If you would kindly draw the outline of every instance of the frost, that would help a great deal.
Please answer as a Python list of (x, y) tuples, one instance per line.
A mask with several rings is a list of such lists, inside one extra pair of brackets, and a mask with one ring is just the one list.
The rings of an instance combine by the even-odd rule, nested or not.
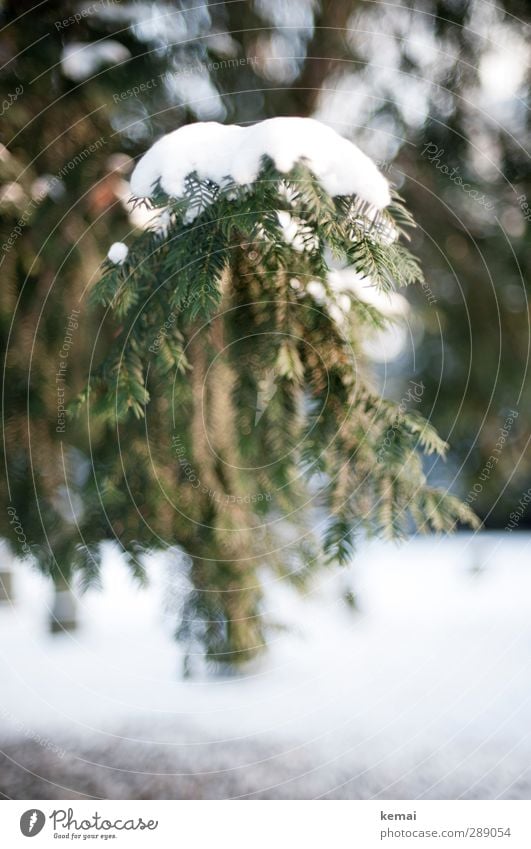
[(111, 246), (108, 252), (107, 257), (110, 262), (118, 265), (122, 265), (126, 259), (128, 254), (128, 248), (124, 243), (120, 242), (114, 242)]
[(330, 196), (356, 195), (380, 210), (390, 202), (389, 184), (372, 161), (355, 145), (325, 125), (312, 119), (278, 117), (247, 127), (206, 122), (184, 126), (164, 136), (155, 143), (140, 160), (131, 178), (131, 190), (138, 197), (151, 196), (159, 182), (162, 190), (171, 197), (180, 197), (184, 194), (186, 176), (196, 171), (199, 179), (222, 185), (229, 179), (241, 185), (248, 185), (256, 180), (261, 169), (263, 156), (271, 157), (279, 172), (288, 173), (298, 161), (304, 161)]

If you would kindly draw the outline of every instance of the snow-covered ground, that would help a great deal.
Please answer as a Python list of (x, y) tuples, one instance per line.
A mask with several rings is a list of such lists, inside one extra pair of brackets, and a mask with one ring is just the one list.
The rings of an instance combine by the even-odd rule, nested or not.
[[(61, 785), (55, 795), (140, 795), (135, 783), (142, 776), (144, 796), (377, 796), (387, 797), (528, 796), (531, 789), (531, 585), (530, 534), (485, 534), (412, 540), (400, 546), (377, 543), (364, 546), (349, 572), (327, 572), (304, 599), (282, 582), (271, 580), (266, 591), (271, 617), (291, 629), (273, 634), (267, 659), (240, 677), (182, 679), (180, 650), (171, 639), (172, 621), (164, 614), (167, 574), (154, 567), (151, 588), (138, 591), (116, 557), (105, 560), (103, 592), (90, 591), (79, 601), (80, 627), (74, 634), (47, 635), (45, 624), (50, 591), (44, 580), (24, 566), (17, 570), (14, 607), (0, 607), (0, 715), (2, 747), (8, 755), (0, 767), (0, 787), (6, 795), (27, 796), (37, 774)], [(356, 590), (358, 610), (352, 611), (342, 598), (349, 580)]]

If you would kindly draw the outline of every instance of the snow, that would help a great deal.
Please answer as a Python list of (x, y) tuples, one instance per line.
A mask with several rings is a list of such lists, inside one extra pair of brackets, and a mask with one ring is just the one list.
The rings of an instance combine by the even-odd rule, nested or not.
[(127, 257), (128, 253), (128, 247), (124, 243), (120, 242), (116, 242), (111, 245), (108, 252), (107, 257), (110, 262), (114, 264), (122, 265), (125, 261)]
[[(351, 266), (343, 269), (332, 268), (327, 275), (328, 288), (319, 280), (310, 280), (305, 287), (318, 304), (326, 305), (330, 315), (340, 328), (348, 327), (351, 320), (351, 300), (347, 293), (352, 293), (360, 301), (377, 309), (380, 315), (389, 320), (384, 328), (372, 328), (367, 325), (365, 338), (362, 343), (362, 349), (371, 360), (380, 363), (389, 363), (403, 353), (413, 334), (415, 323), (407, 300), (397, 292), (386, 293), (360, 276)], [(282, 220), (285, 239), (296, 249), (302, 241), (294, 222), (288, 217)], [(298, 280), (290, 284), (296, 288), (301, 285)]]
[(174, 46), (208, 33), (211, 24), (211, 18), (207, 5), (192, 6), (182, 10), (166, 4), (157, 2), (110, 2), (93, 4), (87, 7), (94, 15), (102, 20), (129, 25), (138, 41), (162, 47), (169, 45)]
[[(123, 564), (109, 555), (103, 571), (103, 592), (91, 591), (79, 599), (80, 629), (54, 638), (43, 630), (49, 590), (44, 579), (23, 565), (16, 568), (14, 607), (0, 607), (0, 676), (3, 684), (0, 706), (4, 738), (22, 734), (32, 740), (37, 733), (57, 742), (71, 735), (112, 743), (116, 732), (127, 723), (129, 745), (139, 737), (154, 750), (179, 734), (186, 738), (178, 744), (198, 752), (209, 741), (222, 741), (229, 748), (243, 741), (266, 744), (272, 758), (280, 752), (297, 753), (297, 745), (316, 756), (325, 777), (331, 765), (379, 767), (390, 781), (428, 758), (436, 795), (439, 779), (471, 786), (494, 769), (499, 792), (510, 787), (531, 758), (529, 661), (531, 573), (529, 569), (530, 534), (481, 533), (413, 540), (401, 546), (373, 542), (362, 547), (351, 569), (326, 572), (303, 599), (283, 581), (270, 576), (264, 587), (268, 616), (290, 628), (272, 635), (267, 659), (240, 677), (183, 680), (179, 674), (181, 649), (171, 641), (173, 621), (160, 615), (169, 595), (168, 577), (153, 563), (151, 588), (143, 592), (134, 586)], [(352, 612), (340, 597), (349, 584), (355, 590), (360, 611)]]
[(309, 228), (304, 226), (302, 222), (297, 218), (285, 211), (278, 211), (277, 215), (283, 234), (285, 242), (298, 252), (302, 252), (311, 248), (317, 248), (318, 244), (317, 237), (309, 231)]
[[(384, 292), (365, 278), (361, 277), (351, 266), (347, 268), (331, 270), (328, 276), (329, 285), (336, 295), (340, 306), (343, 302), (346, 292), (351, 292), (361, 301), (377, 309), (381, 315), (389, 319), (385, 327), (376, 329), (367, 328), (367, 334), (362, 343), (363, 352), (375, 363), (390, 363), (403, 354), (414, 333), (415, 318), (411, 313), (410, 304), (404, 296), (396, 292)], [(345, 298), (344, 309), (348, 315), (349, 299)], [(339, 322), (339, 313), (334, 314)]]
[(131, 190), (137, 197), (150, 197), (159, 179), (164, 192), (173, 198), (182, 196), (185, 189), (185, 179), (191, 172), (197, 172), (199, 178), (223, 185), (232, 180), (241, 185), (247, 185), (258, 179), (262, 157), (268, 155), (281, 173), (287, 173), (299, 160), (303, 159), (330, 196), (356, 195), (380, 210), (390, 203), (389, 185), (374, 163), (354, 144), (341, 136), (328, 126), (309, 118), (279, 117), (266, 120), (251, 126), (225, 125), (215, 122), (201, 122), (184, 126), (164, 136), (155, 143), (140, 160), (131, 178)]
[(226, 109), (220, 96), (207, 71), (203, 68), (194, 70), (184, 74), (167, 74), (164, 79), (164, 84), (169, 96), (173, 101), (177, 100), (186, 104), (194, 114), (201, 120), (207, 121), (216, 118), (223, 118), (226, 114)]
[(114, 65), (129, 58), (131, 54), (127, 48), (119, 42), (112, 39), (99, 42), (89, 43), (72, 42), (66, 45), (62, 51), (61, 66), (63, 75), (77, 83), (90, 77), (101, 68), (110, 65)]
[(335, 268), (328, 273), (328, 281), (335, 292), (345, 292), (350, 291), (354, 293), (358, 299), (376, 308), (382, 315), (392, 319), (407, 318), (410, 314), (411, 310), (408, 300), (402, 295), (394, 291), (385, 292), (369, 282), (351, 267), (339, 269)]

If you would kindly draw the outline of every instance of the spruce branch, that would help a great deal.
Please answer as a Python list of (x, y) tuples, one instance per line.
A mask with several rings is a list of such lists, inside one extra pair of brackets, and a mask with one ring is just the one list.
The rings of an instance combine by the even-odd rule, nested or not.
[[(202, 644), (213, 661), (232, 662), (249, 659), (264, 643), (259, 573), (266, 567), (302, 580), (323, 562), (349, 562), (359, 537), (403, 538), (413, 530), (447, 532), (459, 524), (478, 527), (474, 513), (453, 495), (431, 487), (424, 472), (423, 457), (445, 457), (448, 447), (422, 415), (380, 397), (373, 387), (362, 347), (367, 334), (386, 327), (389, 319), (353, 291), (337, 292), (330, 277), (337, 259), (368, 284), (388, 293), (424, 280), (418, 262), (399, 240), (414, 223), (398, 195), (381, 211), (357, 197), (330, 197), (303, 161), (286, 174), (265, 158), (256, 181), (243, 187), (228, 179), (218, 186), (190, 174), (182, 197), (175, 199), (156, 189), (152, 204), (161, 210), (160, 222), (134, 240), (122, 267), (106, 265), (93, 297), (111, 313), (118, 326), (113, 345), (79, 400), (109, 431), (120, 422), (121, 457), (110, 455), (95, 486), (113, 527), (131, 553), (137, 546), (156, 547), (164, 537), (189, 557), (191, 589), (177, 633), (192, 646)], [(133, 490), (141, 494), (141, 507), (134, 516), (125, 510), (124, 494)]]

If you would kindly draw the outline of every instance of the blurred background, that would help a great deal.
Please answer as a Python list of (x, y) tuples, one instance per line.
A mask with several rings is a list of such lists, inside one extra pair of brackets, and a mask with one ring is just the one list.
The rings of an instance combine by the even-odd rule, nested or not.
[[(529, 75), (530, 51), (528, 3), (469, 0), (382, 3), (375, 0), (240, 0), (214, 3), (101, 0), (86, 3), (2, 1), (0, 194), (1, 240), (0, 332), (3, 344), (3, 459), (0, 563), (3, 751), (0, 790), (9, 797), (254, 795), (512, 796), (529, 794), (529, 626), (530, 426), (528, 269), (530, 258)], [(103, 436), (69, 424), (67, 434), (57, 433), (58, 384), (72, 399), (86, 380), (101, 316), (87, 305), (87, 294), (110, 244), (147, 225), (146, 211), (130, 209), (127, 179), (137, 158), (164, 132), (200, 119), (243, 124), (278, 115), (313, 116), (359, 144), (396, 185), (419, 223), (411, 244), (425, 271), (427, 285), (393, 296), (388, 309), (400, 320), (367, 345), (382, 392), (398, 402), (413, 379), (424, 384), (420, 409), (451, 444), (449, 460), (430, 469), (433, 482), (447, 486), (471, 505), (485, 524), (481, 534), (412, 541), (403, 546), (363, 545), (351, 569), (327, 573), (301, 597), (273, 582), (265, 595), (279, 627), (266, 662), (241, 678), (181, 680), (180, 650), (171, 639), (180, 592), (161, 557), (152, 558), (149, 587), (141, 592), (110, 546), (100, 586), (81, 596), (82, 582), (72, 582), (91, 460), (106, 451)], [(45, 576), (19, 561), (39, 545)], [(67, 371), (58, 378), (59, 354), (67, 351)]]

